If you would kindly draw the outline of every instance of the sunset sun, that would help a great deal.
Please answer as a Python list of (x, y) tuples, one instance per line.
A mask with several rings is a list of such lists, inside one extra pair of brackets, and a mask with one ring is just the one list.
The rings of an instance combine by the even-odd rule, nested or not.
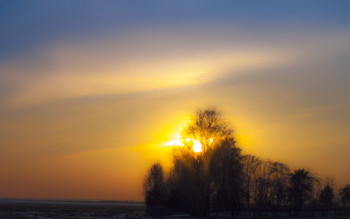
[(194, 139), (190, 138), (180, 139), (182, 138), (175, 138), (177, 139), (172, 139), (172, 140), (164, 144), (171, 147), (175, 146), (182, 147), (186, 145), (184, 144), (188, 144), (192, 145), (192, 147), (193, 151), (197, 153), (202, 152), (202, 146), (199, 140)]
[(201, 152), (202, 151), (202, 147), (199, 141), (197, 140), (193, 140), (193, 151), (197, 153)]

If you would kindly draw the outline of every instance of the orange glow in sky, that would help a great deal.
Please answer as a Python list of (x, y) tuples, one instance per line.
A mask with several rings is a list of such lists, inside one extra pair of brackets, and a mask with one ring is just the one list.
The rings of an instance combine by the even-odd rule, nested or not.
[[(190, 144), (194, 152), (203, 154), (200, 140), (179, 135), (195, 110), (207, 107), (216, 107), (225, 121), (232, 126), (237, 142), (243, 154), (250, 153), (262, 158), (284, 162), (292, 168), (310, 168), (321, 177), (332, 175), (340, 186), (350, 182), (350, 134), (350, 61), (350, 19), (340, 23), (338, 19), (350, 17), (350, 13), (340, 3), (327, 5), (303, 3), (297, 7), (293, 1), (280, 3), (273, 6), (261, 3), (253, 9), (250, 4), (237, 7), (217, 1), (210, 1), (199, 4), (194, 1), (166, 1), (160, 5), (144, 3), (124, 8), (127, 3), (87, 3), (82, 7), (68, 7), (59, 1), (51, 1), (42, 5), (41, 1), (35, 1), (30, 8), (12, 3), (2, 5), (5, 12), (0, 15), (0, 197), (38, 198), (143, 200), (142, 181), (147, 170), (157, 160), (168, 170), (172, 161), (171, 147)], [(233, 1), (229, 4), (246, 4)]]

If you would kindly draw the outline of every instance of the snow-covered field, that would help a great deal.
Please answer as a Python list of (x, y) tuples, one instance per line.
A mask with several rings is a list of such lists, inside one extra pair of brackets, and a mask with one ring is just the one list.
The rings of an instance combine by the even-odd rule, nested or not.
[[(96, 218), (116, 218), (120, 219), (127, 218), (139, 219), (144, 218), (151, 218), (144, 215), (145, 209), (145, 204), (141, 202), (128, 202), (106, 201), (73, 201), (51, 200), (33, 200), (11, 199), (0, 199), (0, 219), (6, 218), (17, 219), (29, 218), (34, 219), (47, 219), (51, 218), (60, 219), (78, 219), (87, 218), (91, 219)], [(315, 211), (313, 212), (307, 211), (297, 213), (296, 215), (290, 212), (279, 212), (274, 215), (270, 212), (261, 212), (260, 216), (255, 212), (240, 212), (239, 218), (249, 219), (253, 218), (298, 218), (302, 219), (309, 218), (325, 219), (332, 218), (336, 218), (341, 219), (350, 218), (350, 212), (323, 212)], [(230, 218), (231, 214), (228, 212), (212, 212), (209, 218)], [(189, 215), (183, 214), (178, 214), (165, 217), (169, 219), (174, 218), (190, 218)]]
[(8, 199), (0, 199), (0, 218), (36, 218), (40, 219), (53, 218), (63, 218), (67, 219), (74, 218), (138, 218), (143, 217), (145, 208), (144, 203), (134, 202), (125, 202), (103, 201), (73, 201), (51, 200), (30, 200)]

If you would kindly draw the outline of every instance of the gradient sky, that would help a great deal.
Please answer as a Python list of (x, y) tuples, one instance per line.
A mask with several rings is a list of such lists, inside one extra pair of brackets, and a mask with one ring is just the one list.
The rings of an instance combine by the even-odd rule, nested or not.
[(350, 71), (350, 1), (340, 1), (170, 1), (0, 1), (0, 197), (96, 199), (142, 200), (142, 182), (146, 169), (156, 160), (169, 167), (169, 148), (163, 144), (175, 137), (195, 110), (207, 106), (215, 106), (232, 125), (243, 152), (287, 163), (293, 168), (309, 168), (320, 177), (333, 176), (339, 187), (350, 182)]

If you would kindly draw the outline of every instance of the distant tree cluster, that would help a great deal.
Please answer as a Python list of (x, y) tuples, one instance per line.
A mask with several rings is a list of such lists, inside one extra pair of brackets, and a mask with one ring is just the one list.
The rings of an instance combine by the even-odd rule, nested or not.
[[(284, 163), (263, 160), (253, 155), (243, 155), (234, 138), (233, 131), (221, 117), (219, 112), (214, 109), (198, 110), (182, 133), (183, 146), (173, 147), (173, 167), (169, 172), (165, 173), (161, 165), (156, 162), (149, 170), (144, 181), (145, 202), (147, 206), (147, 215), (160, 216), (171, 213), (188, 213), (195, 216), (208, 216), (211, 211), (230, 211), (232, 216), (238, 215), (240, 211), (251, 211), (259, 213), (265, 211), (277, 212), (282, 211), (299, 211), (305, 209), (315, 209), (328, 210), (337, 208), (350, 209), (350, 184), (340, 189), (339, 193), (335, 193), (333, 184), (330, 179), (324, 184), (306, 169), (298, 169), (293, 171)], [(202, 151), (197, 153), (192, 149), (195, 141), (201, 145)]]

